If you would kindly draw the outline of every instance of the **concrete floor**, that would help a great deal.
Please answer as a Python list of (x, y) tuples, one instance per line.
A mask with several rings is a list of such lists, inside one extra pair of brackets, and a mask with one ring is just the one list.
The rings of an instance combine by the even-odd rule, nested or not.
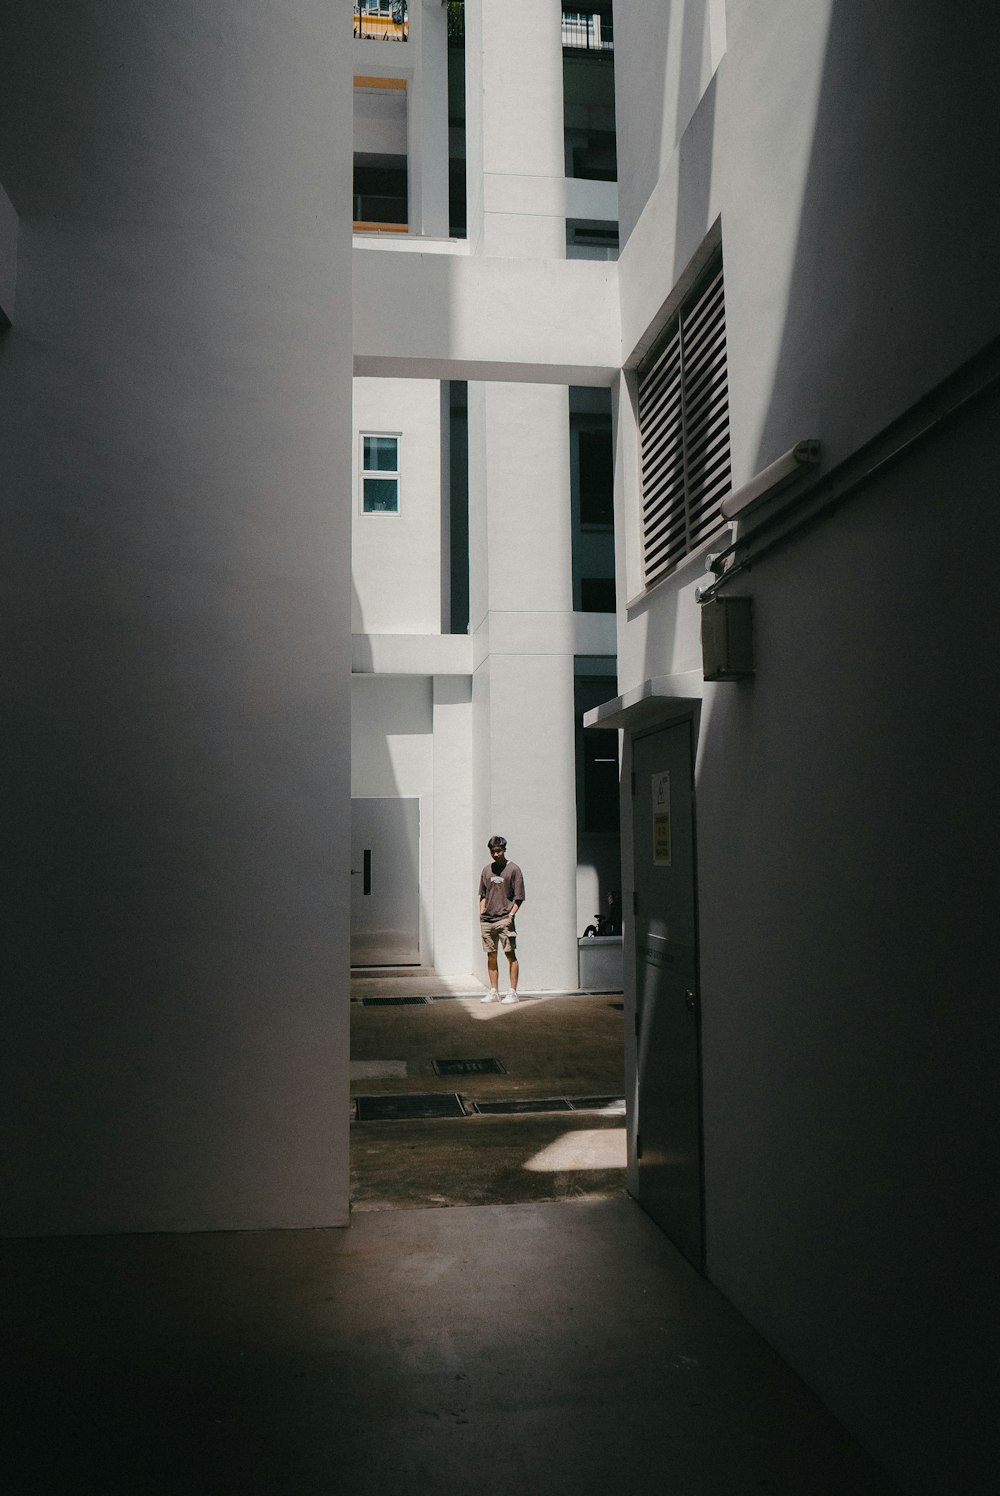
[[(414, 1007), (363, 1007), (361, 997), (439, 994), (447, 986), (428, 972), (380, 979), (364, 978), (352, 982), (352, 1096), (458, 1093), (468, 1113), (480, 1101), (623, 1096), (622, 1014), (616, 994), (527, 995), (516, 1007), (481, 1003), (482, 987), (469, 981), (465, 996), (448, 996)], [(357, 1211), (434, 1206), (512, 1203), (622, 1193), (625, 1174), (624, 1115), (590, 1108), (580, 1111), (540, 1112), (513, 1116), (479, 1115), (433, 1120), (351, 1122), (352, 1208)], [(433, 1060), (498, 1058), (506, 1073), (448, 1078), (435, 1074)]]
[(648, 1492), (663, 1496), (888, 1496), (893, 1489), (803, 1385), (710, 1286), (694, 1272), (630, 1199), (360, 1213), (348, 1230), (12, 1241), (0, 1243), (4, 1283), (0, 1367), (4, 1380), (3, 1490), (14, 1496), (409, 1496), (509, 1496), (603, 1496)]
[[(6, 1496), (505, 1496), (512, 1491), (529, 1496), (747, 1496), (891, 1496), (894, 1489), (812, 1394), (621, 1190), (621, 1118), (583, 1112), (534, 1117), (471, 1117), (442, 1122), (354, 1123), (357, 1201), (350, 1229), (0, 1241), (1, 1486)], [(499, 1056), (509, 1074), (462, 1084), (465, 1094), (540, 1096), (612, 1092), (620, 1088), (621, 1015), (605, 997), (544, 997), (510, 1009), (453, 1000), (416, 1008), (354, 1009), (356, 1066), (406, 1060), (407, 1075), (358, 1076), (353, 1089), (433, 1090), (450, 1086), (429, 1067), (431, 1058)], [(494, 1203), (455, 1204), (462, 1196)]]

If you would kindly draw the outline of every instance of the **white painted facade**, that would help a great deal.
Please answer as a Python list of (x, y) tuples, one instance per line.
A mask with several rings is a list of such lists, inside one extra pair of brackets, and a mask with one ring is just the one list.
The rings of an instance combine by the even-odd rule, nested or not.
[[(997, 218), (986, 181), (1000, 158), (998, 116), (988, 92), (960, 88), (999, 41), (995, 16), (958, 33), (934, 5), (823, 5), (636, 1), (615, 7), (622, 249), (618, 265), (623, 371), (615, 391), (620, 709), (604, 714), (623, 729), (623, 864), (627, 910), (632, 884), (632, 735), (687, 714), (695, 724), (706, 1271), (911, 1493), (986, 1489), (990, 1481), (981, 1334), (995, 1236), (981, 1218), (977, 1180), (996, 1138), (995, 1086), (980, 1036), (994, 1025), (990, 916), (979, 919), (984, 882), (995, 887), (996, 851), (977, 818), (996, 793), (983, 732), (992, 590), (970, 585), (969, 550), (990, 555), (997, 511), (991, 495), (1000, 319)], [(745, 514), (648, 591), (643, 586), (635, 367), (716, 244), (724, 261), (733, 488), (737, 489), (803, 438), (821, 440), (821, 465), (808, 479)], [(714, 580), (704, 556), (735, 539), (742, 569), (720, 590), (753, 598), (755, 678), (717, 685), (703, 681), (698, 590)], [(628, 1074), (636, 1076), (634, 949), (626, 947)], [(631, 1091), (630, 1128), (641, 1124), (642, 1104)], [(640, 1185), (633, 1136), (629, 1187)]]
[[(853, 7), (844, 0), (630, 0), (615, 7), (618, 185), (567, 178), (556, 0), (467, 0), (467, 239), (448, 238), (448, 127), (443, 7), (411, 0), (408, 44), (343, 43), (325, 3), (269, 17), (244, 6), (92, 8), (12, 2), (4, 27), (12, 62), (0, 105), (0, 394), (5, 636), (16, 644), (3, 700), (11, 727), (3, 845), (11, 877), (4, 1070), (3, 1229), (15, 1235), (346, 1224), (349, 795), (420, 801), (421, 952), (444, 973), (481, 971), (473, 893), (488, 834), (503, 830), (529, 884), (520, 924), (526, 988), (575, 986), (575, 938), (597, 906), (574, 826), (574, 661), (618, 660), (618, 707), (626, 788), (634, 728), (688, 713), (695, 722), (706, 1271), (913, 1496), (984, 1491), (995, 1324), (988, 1177), (996, 1141), (994, 751), (985, 723), (995, 674), (991, 583), (1000, 287), (995, 199), (998, 117), (981, 65), (997, 51), (997, 19), (976, 6), (961, 24), (930, 0)], [(713, 540), (752, 564), (725, 584), (755, 601), (754, 680), (705, 684), (696, 589), (710, 582), (699, 554), (644, 589), (634, 370), (715, 246), (724, 253), (733, 484), (738, 488), (802, 438), (819, 438), (823, 461), (807, 481)], [(614, 390), (618, 620), (573, 609), (567, 386)], [(404, 80), (409, 233), (348, 239), (352, 71)], [(469, 632), (450, 633), (446, 436), (440, 381), (469, 382)], [(365, 430), (400, 435), (400, 513), (359, 515), (359, 439)], [(566, 259), (566, 218), (609, 218), (623, 229), (619, 261)], [(637, 1189), (633, 953), (626, 935), (630, 1185)], [(403, 143), (399, 102), (367, 120), (366, 150)], [(630, 909), (633, 822), (627, 793), (622, 818), (623, 903)]]
[[(466, 54), (468, 238), (424, 245), (424, 237), (358, 234), (355, 243), (355, 480), (364, 431), (400, 432), (400, 513), (356, 516), (354, 535), (354, 795), (420, 796), (421, 960), (447, 974), (482, 973), (475, 888), (489, 835), (500, 830), (525, 873), (529, 896), (519, 920), (523, 988), (530, 990), (578, 986), (577, 938), (600, 901), (601, 859), (578, 867), (573, 681), (576, 655), (605, 656), (614, 674), (614, 618), (573, 611), (568, 384), (607, 382), (618, 356), (617, 303), (607, 265), (565, 261), (567, 187), (592, 214), (617, 212), (614, 183), (569, 183), (564, 174), (563, 65), (558, 0), (518, 0), (467, 8)], [(467, 635), (448, 634), (447, 414), (436, 379), (420, 379), (421, 363), (431, 375), (468, 380), (469, 502), (469, 622)], [(411, 139), (422, 102), (420, 76), (445, 76), (446, 37), (426, 24), (441, 8), (422, 6), (406, 44), (355, 45), (355, 65), (368, 81), (380, 75), (406, 77)], [(427, 175), (445, 182), (430, 146), (409, 154), (411, 204)], [(417, 692), (436, 724), (413, 741), (404, 706)], [(367, 120), (355, 148), (367, 150), (373, 137)], [(513, 57), (518, 59), (518, 87), (508, 86)], [(405, 771), (396, 764), (404, 742), (410, 752)]]
[[(539, 773), (540, 801), (569, 813), (556, 788), (567, 754), (556, 733), (539, 746), (523, 723), (564, 698), (583, 618), (568, 611), (554, 507), (529, 503), (532, 456), (558, 486), (553, 427), (532, 404), (542, 385), (611, 385), (615, 411), (619, 705), (592, 719), (622, 722), (623, 785), (629, 785), (633, 731), (687, 713), (697, 722), (696, 786), (706, 1255), (708, 1274), (804, 1375), (908, 1491), (928, 1496), (955, 1481), (975, 1491), (990, 1418), (975, 1356), (990, 1253), (973, 1189), (997, 1128), (985, 1034), (996, 1006), (985, 982), (990, 915), (972, 919), (995, 861), (972, 812), (995, 798), (981, 719), (990, 590), (971, 585), (970, 554), (996, 526), (989, 477), (998, 324), (997, 235), (989, 181), (1000, 151), (989, 93), (960, 87), (997, 43), (993, 18), (956, 30), (937, 6), (760, 5), (754, 0), (631, 0), (614, 8), (621, 254), (617, 264), (567, 261), (555, 224), (579, 190), (554, 165), (553, 112), (537, 99), (549, 42), (512, 44), (517, 7), (469, 0), (469, 240), (449, 246), (355, 244), (355, 367), (360, 373), (470, 379), (474, 844), (501, 818), (555, 876), (548, 919), (558, 920), (566, 849), (531, 844), (541, 807), (526, 800), (517, 767), (501, 765), (507, 723)], [(718, 246), (725, 264), (732, 482), (737, 489), (801, 439), (819, 438), (823, 459), (809, 480), (782, 497), (788, 524), (830, 495), (828, 515), (772, 547), (752, 511), (647, 592), (643, 582), (635, 368)], [(726, 585), (754, 597), (757, 670), (752, 683), (705, 683), (697, 590), (709, 584), (704, 553), (733, 543), (752, 566)], [(626, 939), (628, 1075), (636, 1077), (634, 950)], [(622, 801), (624, 907), (631, 907), (631, 806)], [(530, 554), (510, 556), (506, 514), (531, 530)], [(400, 267), (387, 300), (372, 295), (386, 253)], [(638, 1188), (635, 1094), (630, 1092), (630, 1187)], [(963, 1439), (937, 1438), (942, 1415), (962, 1424)], [(941, 795), (929, 832), (923, 796), (933, 784)]]
[[(352, 634), (391, 634), (440, 635), (442, 631), (442, 430), (439, 381), (358, 379), (354, 381), (353, 519), (352, 524)], [(398, 443), (400, 468), (397, 512), (364, 512), (362, 486), (363, 443), (365, 434), (392, 436)]]

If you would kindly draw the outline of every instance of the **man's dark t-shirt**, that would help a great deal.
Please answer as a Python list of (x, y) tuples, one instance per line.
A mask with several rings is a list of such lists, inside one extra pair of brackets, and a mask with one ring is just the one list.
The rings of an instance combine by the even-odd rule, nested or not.
[(479, 899), (486, 899), (485, 909), (481, 915), (483, 921), (490, 923), (506, 918), (509, 914), (513, 903), (522, 904), (525, 896), (523, 876), (519, 867), (508, 860), (502, 869), (495, 863), (487, 864), (482, 870), (479, 888)]

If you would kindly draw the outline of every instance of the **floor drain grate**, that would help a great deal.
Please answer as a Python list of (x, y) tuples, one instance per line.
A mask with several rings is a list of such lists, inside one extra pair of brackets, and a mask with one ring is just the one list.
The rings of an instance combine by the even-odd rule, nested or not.
[(517, 1114), (537, 1112), (570, 1111), (568, 1100), (560, 1098), (528, 1098), (524, 1099), (501, 1101), (486, 1101), (473, 1103), (476, 1112), (483, 1114)]
[(422, 1005), (426, 1004), (426, 997), (422, 996), (415, 996), (363, 997), (360, 1004), (367, 1007), (384, 1006), (411, 1006)]
[(513, 1100), (473, 1102), (476, 1113), (505, 1115), (560, 1111), (599, 1111), (606, 1114), (625, 1114), (625, 1099), (620, 1096), (599, 1096), (595, 1097), (553, 1098), (525, 1098)]
[(440, 1094), (427, 1093), (414, 1095), (357, 1096), (357, 1121), (403, 1120), (464, 1117), (466, 1113), (457, 1094), (449, 1093)]
[(432, 1060), (433, 1069), (439, 1076), (448, 1077), (459, 1076), (502, 1075), (508, 1073), (502, 1063), (496, 1058), (462, 1059), (451, 1059)]

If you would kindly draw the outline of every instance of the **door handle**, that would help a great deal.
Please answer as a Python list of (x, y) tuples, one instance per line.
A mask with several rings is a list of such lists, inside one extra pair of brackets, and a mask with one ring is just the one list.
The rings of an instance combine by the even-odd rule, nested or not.
[(363, 895), (370, 895), (371, 891), (372, 853), (370, 849), (365, 849), (363, 853)]

